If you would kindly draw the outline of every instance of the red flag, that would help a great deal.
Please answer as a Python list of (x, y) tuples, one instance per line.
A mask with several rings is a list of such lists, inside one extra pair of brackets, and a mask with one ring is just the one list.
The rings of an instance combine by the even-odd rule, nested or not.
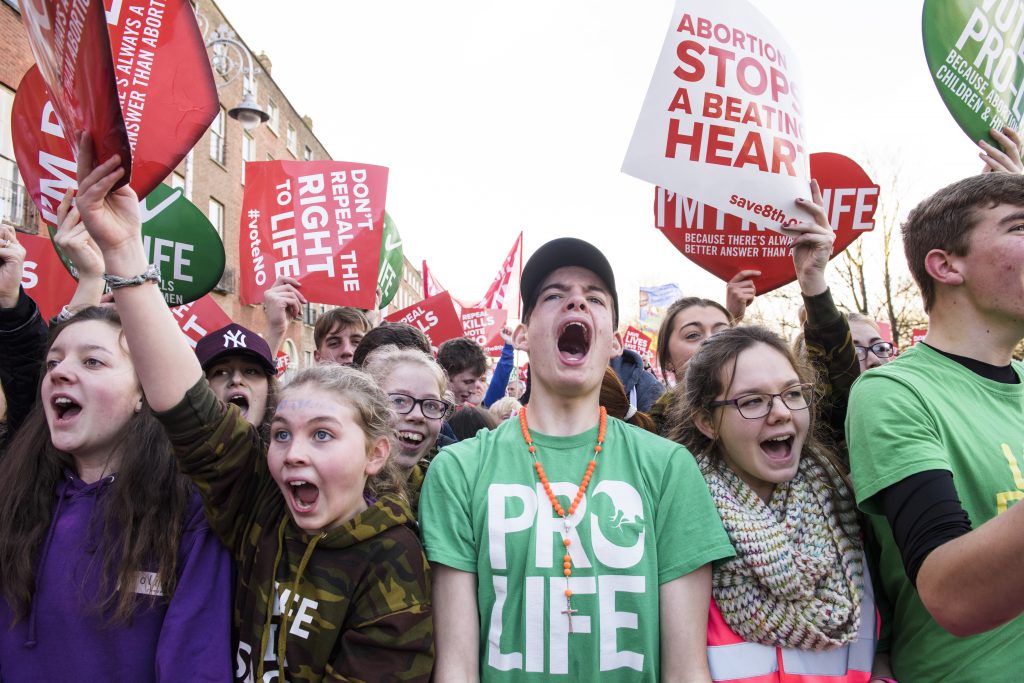
[(388, 322), (402, 322), (418, 328), (430, 339), (432, 346), (436, 347), (449, 339), (463, 336), (463, 329), (461, 320), (455, 309), (450, 296), (447, 292), (443, 292), (397, 312), (385, 318)]
[(521, 254), (520, 245), (523, 236), (521, 231), (510, 251), (503, 262), (494, 280), (484, 296), (474, 308), (504, 309), (512, 274), (517, 271), (515, 265)]
[(280, 275), (296, 278), (303, 286), (302, 292), (309, 300), (332, 305), (375, 309), (388, 171), (386, 167), (335, 161), (268, 161), (247, 163), (245, 188), (241, 216), (240, 245), (241, 300), (243, 304), (261, 303), (264, 293)]

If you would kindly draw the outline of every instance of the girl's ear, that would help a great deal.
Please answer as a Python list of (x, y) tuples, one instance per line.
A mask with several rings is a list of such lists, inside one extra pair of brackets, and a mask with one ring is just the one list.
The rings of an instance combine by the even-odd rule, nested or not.
[(367, 463), (364, 472), (367, 476), (374, 476), (382, 470), (390, 455), (391, 445), (391, 441), (386, 435), (378, 438), (371, 443), (367, 456)]
[(717, 433), (710, 414), (707, 410), (703, 410), (695, 417), (694, 422), (700, 432), (713, 441), (717, 438)]

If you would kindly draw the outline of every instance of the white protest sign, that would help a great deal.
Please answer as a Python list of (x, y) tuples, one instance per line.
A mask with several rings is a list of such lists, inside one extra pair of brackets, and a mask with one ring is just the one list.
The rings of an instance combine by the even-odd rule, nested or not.
[(769, 21), (744, 0), (677, 0), (670, 27), (622, 167), (624, 172), (773, 230), (792, 220), (806, 220), (806, 214), (796, 211), (795, 198), (809, 196), (808, 146), (799, 92), (800, 78), (793, 52)]

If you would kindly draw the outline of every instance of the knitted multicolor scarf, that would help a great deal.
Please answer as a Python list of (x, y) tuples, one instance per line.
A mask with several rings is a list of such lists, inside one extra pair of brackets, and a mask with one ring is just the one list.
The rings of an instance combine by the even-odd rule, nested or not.
[[(709, 467), (702, 461), (705, 478), (737, 556), (714, 568), (712, 594), (727, 624), (748, 642), (807, 650), (823, 650), (838, 647), (854, 639), (859, 626), (861, 597), (864, 589), (863, 552), (859, 542), (859, 526), (849, 490), (838, 477), (832, 477), (810, 457), (803, 457), (793, 481), (778, 485), (767, 504), (727, 467)], [(840, 504), (833, 506), (833, 491), (837, 488)]]

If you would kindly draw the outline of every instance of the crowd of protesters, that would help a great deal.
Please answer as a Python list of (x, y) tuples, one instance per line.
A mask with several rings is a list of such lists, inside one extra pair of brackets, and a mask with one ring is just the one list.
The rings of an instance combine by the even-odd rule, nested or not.
[[(614, 268), (602, 252), (569, 236), (540, 246), (521, 272), (522, 324), (503, 331), (505, 346), (490, 379), (484, 350), (467, 338), (433, 347), (420, 330), (403, 324), (372, 325), (363, 311), (339, 307), (320, 317), (315, 330), (316, 363), (279, 384), (273, 357), (288, 322), (305, 302), (299, 282), (283, 277), (265, 294), (266, 326), (261, 333), (233, 324), (209, 334), (192, 350), (165, 304), (142, 245), (138, 203), (116, 159), (95, 160), (88, 136), (79, 141), (78, 198), (61, 203), (55, 240), (78, 268), (76, 297), (48, 325), (21, 286), (24, 252), (14, 230), (0, 225), (0, 374), (7, 406), (0, 460), (0, 681), (515, 681), (562, 680), (858, 683), (1024, 681), (1016, 645), (1024, 643), (1024, 592), (1015, 563), (1024, 553), (1024, 477), (1024, 366), (1011, 355), (1024, 336), (1024, 178), (1016, 133), (993, 131), (1003, 150), (987, 147), (986, 172), (941, 189), (912, 210), (902, 229), (906, 257), (930, 320), (925, 340), (899, 354), (871, 319), (839, 310), (825, 280), (834, 240), (816, 183), (797, 205), (804, 220), (786, 227), (803, 304), (801, 333), (796, 341), (742, 322), (757, 271), (743, 270), (727, 286), (726, 303), (690, 295), (670, 305), (658, 336), (663, 386), (621, 342)], [(514, 371), (514, 350), (530, 355), (525, 386)]]

